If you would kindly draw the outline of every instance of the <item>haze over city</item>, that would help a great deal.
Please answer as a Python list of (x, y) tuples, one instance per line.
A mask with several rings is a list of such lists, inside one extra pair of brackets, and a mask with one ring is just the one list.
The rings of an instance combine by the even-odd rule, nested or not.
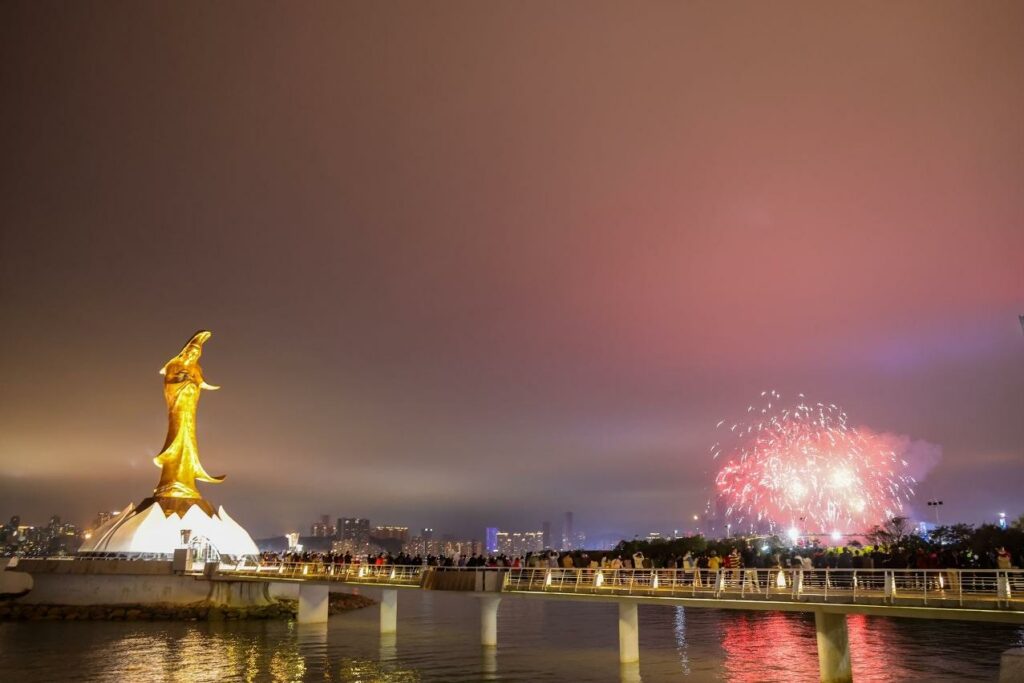
[(203, 397), (198, 431), (206, 468), (228, 479), (201, 489), (259, 537), (305, 529), (322, 513), (481, 537), (484, 525), (532, 530), (572, 509), (578, 528), (594, 535), (672, 531), (708, 504), (717, 465), (710, 457), (717, 422), (741, 416), (766, 388), (841, 405), (853, 424), (906, 439), (918, 488), (910, 513), (925, 518), (924, 500), (941, 497), (946, 519), (978, 523), (1021, 511), (1024, 384), (1024, 193), (1023, 4), (887, 5), (884, 23), (852, 6), (815, 6), (813, 23), (764, 4), (737, 12), (704, 4), (633, 6), (593, 3), (571, 22), (563, 4), (544, 7), (551, 21), (477, 4), (410, 5), (398, 16), (379, 6), (324, 5), (315, 20), (277, 6), (252, 16), (226, 4), (176, 12), (170, 5), (120, 5), (116, 14), (81, 5), (0, 7), (1, 158), (0, 309), (6, 351), (0, 357), (0, 512), (43, 523), (53, 512), (80, 522), (148, 495), (167, 420), (158, 370), (198, 328), (215, 332), (202, 356), (208, 382), (224, 387)]

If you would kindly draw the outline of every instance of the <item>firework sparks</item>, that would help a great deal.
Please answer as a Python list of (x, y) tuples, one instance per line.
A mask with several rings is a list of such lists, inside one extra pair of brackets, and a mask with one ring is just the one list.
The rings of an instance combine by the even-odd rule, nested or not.
[(801, 393), (795, 405), (784, 406), (781, 395), (774, 391), (762, 391), (763, 406), (748, 406), (746, 420), (737, 422), (724, 420), (717, 425), (724, 438), (710, 449), (714, 458), (724, 461), (715, 479), (718, 498), (725, 506), (725, 514), (735, 527), (755, 530), (789, 528), (818, 533), (859, 532), (901, 513), (905, 503), (914, 493), (915, 480), (907, 473), (907, 464), (901, 453), (905, 446), (898, 437), (849, 426), (847, 415), (834, 404), (810, 403)]

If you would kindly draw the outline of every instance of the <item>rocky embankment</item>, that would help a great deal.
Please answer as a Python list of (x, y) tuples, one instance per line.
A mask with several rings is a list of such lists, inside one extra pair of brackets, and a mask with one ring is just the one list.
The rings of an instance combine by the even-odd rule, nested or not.
[[(280, 599), (271, 604), (262, 606), (234, 607), (197, 603), (189, 605), (155, 604), (95, 605), (38, 605), (9, 601), (0, 601), (0, 621), (57, 620), (71, 621), (90, 620), (129, 621), (218, 621), (252, 619), (290, 619), (295, 617), (297, 610), (297, 601)], [(329, 604), (329, 613), (334, 614), (370, 606), (377, 602), (367, 597), (353, 594), (331, 593)]]

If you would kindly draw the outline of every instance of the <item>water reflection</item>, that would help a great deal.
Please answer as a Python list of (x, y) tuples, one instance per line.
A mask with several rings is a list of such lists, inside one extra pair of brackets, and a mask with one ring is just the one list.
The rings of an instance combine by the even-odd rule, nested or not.
[(403, 683), (420, 680), (419, 672), (398, 666), (395, 635), (382, 637), (379, 661), (361, 658), (329, 656), (327, 624), (299, 625), (292, 623), (276, 623), (262, 628), (249, 624), (226, 627), (217, 625), (185, 627), (178, 625), (163, 626), (163, 632), (145, 634), (134, 632), (113, 639), (107, 646), (109, 652), (131, 653), (131, 657), (112, 657), (103, 677), (120, 680), (157, 680), (185, 683), (228, 680), (261, 681), (300, 681), (305, 680), (370, 681), (386, 683)]
[(482, 647), (481, 678), (486, 681), (493, 680), (499, 680), (497, 673), (498, 669), (497, 660), (497, 647)]
[(684, 675), (689, 675), (691, 672), (688, 643), (686, 636), (686, 613), (684, 607), (675, 607), (674, 612), (673, 629), (677, 647), (681, 669)]
[(635, 662), (636, 663), (626, 663), (620, 664), (620, 683), (642, 683), (640, 664)]
[(728, 680), (743, 683), (757, 683), (767, 680), (780, 680), (788, 676), (795, 680), (815, 680), (818, 675), (817, 649), (812, 616), (779, 612), (737, 612), (724, 616), (722, 623), (722, 648), (725, 654), (724, 669)]
[[(688, 680), (773, 681), (816, 680), (818, 671), (813, 615), (642, 606), (640, 612), (640, 666), (620, 667), (618, 660), (617, 608), (614, 604), (505, 599), (499, 612), (499, 647), (482, 649), (479, 638), (479, 603), (459, 595), (435, 594), (422, 601), (412, 592), (403, 595), (399, 613), (400, 639), (379, 633), (379, 614), (373, 609), (332, 617), (328, 625), (299, 625), (283, 621), (205, 623), (155, 622), (34, 622), (0, 623), (0, 680), (32, 683), (65, 679), (181, 682), (262, 681), (386, 682), (433, 681), (476, 683), (480, 681), (589, 681), (608, 683)], [(923, 680), (934, 681), (990, 680), (997, 674), (1000, 652), (1021, 643), (1023, 631), (1015, 626), (851, 616), (848, 620), (853, 673), (857, 681)]]
[(380, 635), (379, 660), (383, 663), (392, 662), (397, 659), (397, 633), (384, 633)]

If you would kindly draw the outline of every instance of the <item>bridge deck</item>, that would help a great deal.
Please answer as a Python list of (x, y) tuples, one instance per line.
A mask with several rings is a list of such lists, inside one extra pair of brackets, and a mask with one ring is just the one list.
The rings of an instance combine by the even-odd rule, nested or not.
[(475, 592), (491, 591), (535, 597), (667, 603), (713, 608), (800, 611), (819, 610), (934, 618), (979, 619), (1024, 623), (1024, 570), (833, 570), (765, 569), (685, 570), (522, 568), (443, 568), (416, 566), (335, 565), (312, 562), (243, 567), (221, 571), (218, 578), (278, 581), (292, 581)]

